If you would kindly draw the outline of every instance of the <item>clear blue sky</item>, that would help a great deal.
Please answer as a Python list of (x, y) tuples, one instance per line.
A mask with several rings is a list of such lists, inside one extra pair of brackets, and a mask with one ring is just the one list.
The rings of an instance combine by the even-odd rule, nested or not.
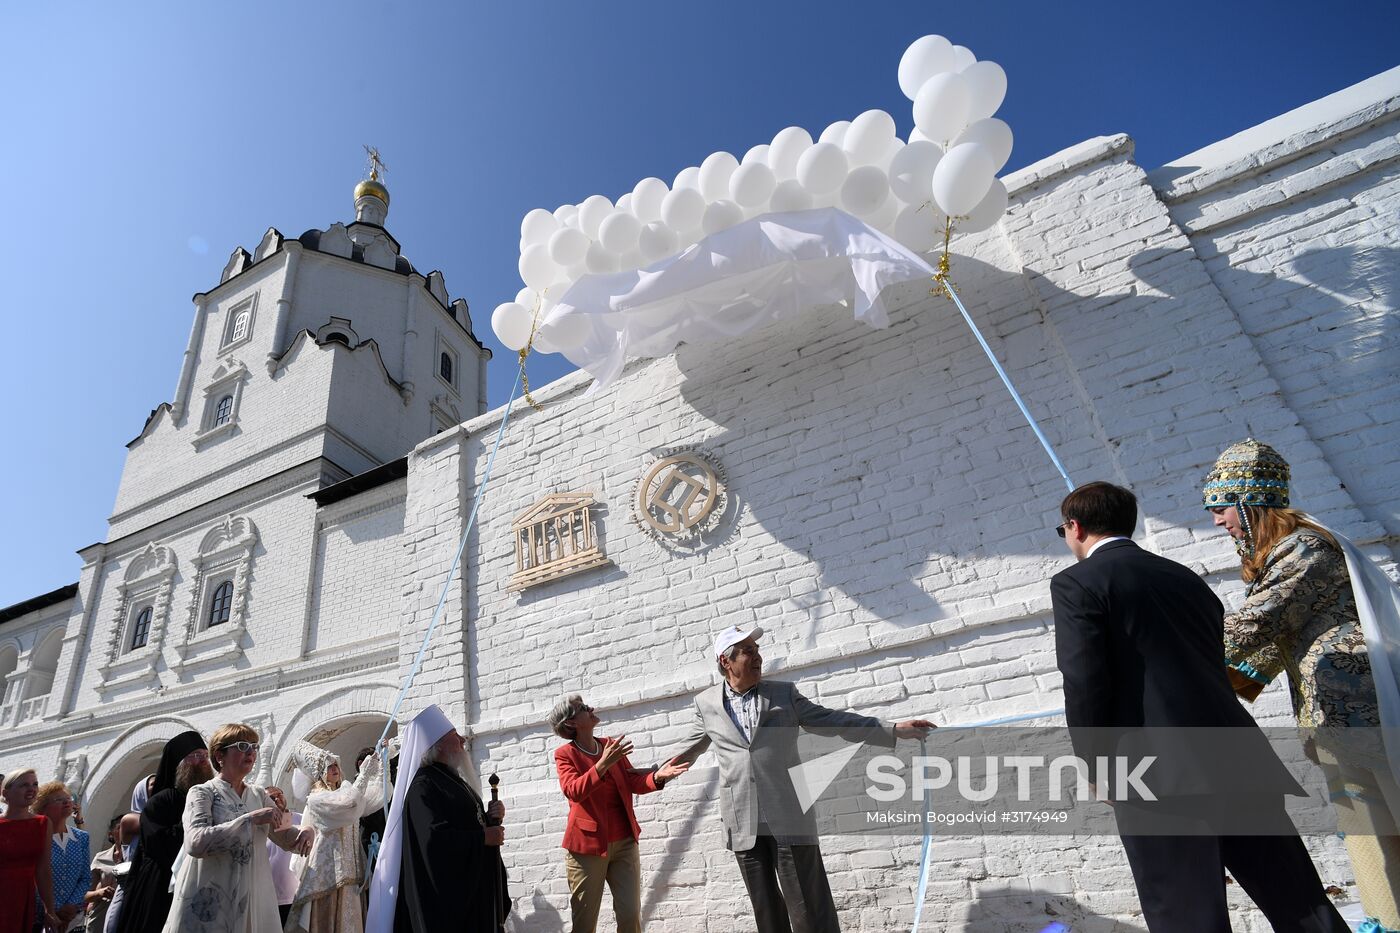
[[(716, 149), (740, 154), (792, 123), (814, 131), (875, 106), (891, 112), (906, 135), (912, 118), (894, 77), (901, 52), (915, 37), (936, 31), (1005, 66), (1010, 89), (1001, 114), (1017, 133), (1009, 171), (1095, 135), (1126, 131), (1136, 139), (1138, 162), (1149, 168), (1398, 64), (1400, 3), (1270, 3), (831, 3), (814, 0), (674, 4), (653, 2), (109, 4), (57, 2), (10, 5), (1, 65), (4, 193), (0, 200), (0, 302), (8, 347), (1, 377), (5, 533), (0, 541), (0, 607), (78, 579), (77, 548), (104, 539), (126, 448), (152, 408), (172, 395), (192, 315), (191, 294), (211, 287), (234, 246), (253, 247), (270, 224), (288, 235), (352, 218), (351, 189), (361, 174), (366, 141), (382, 148), (393, 202), (387, 225), (419, 270), (443, 269), (451, 293), (469, 300), (477, 333), (498, 351), (489, 386), (492, 406), (503, 402), (514, 373), (489, 331), (490, 310), (517, 292), (518, 223), (525, 211), (602, 193), (615, 198), (647, 174), (667, 178)], [(550, 356), (531, 365), (536, 386), (568, 371), (563, 358)]]

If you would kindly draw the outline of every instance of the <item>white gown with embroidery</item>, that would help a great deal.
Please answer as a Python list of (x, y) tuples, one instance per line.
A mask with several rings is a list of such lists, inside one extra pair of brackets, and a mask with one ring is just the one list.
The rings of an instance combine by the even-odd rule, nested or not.
[(267, 825), (252, 825), (250, 813), (274, 805), (261, 786), (246, 783), (242, 795), (218, 775), (207, 782), (190, 788), (183, 817), (185, 857), (175, 877), (173, 902), (163, 933), (276, 933), (282, 928), (266, 845), (268, 839), (287, 850), (295, 844), (299, 830), (293, 825), (270, 833)]
[(363, 913), (360, 890), (364, 881), (365, 859), (361, 847), (359, 818), (384, 806), (380, 756), (373, 755), (366, 759), (354, 783), (343, 783), (338, 789), (313, 791), (308, 797), (303, 812), (303, 821), (315, 827), (316, 838), (306, 863), (284, 933), (363, 933)]

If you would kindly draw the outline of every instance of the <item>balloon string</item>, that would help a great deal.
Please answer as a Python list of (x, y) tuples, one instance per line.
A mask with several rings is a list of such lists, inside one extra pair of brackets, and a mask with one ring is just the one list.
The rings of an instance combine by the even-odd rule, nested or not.
[(523, 365), (518, 372), (479, 486), (476, 491), (468, 519), (455, 555), (449, 569), (428, 627), (421, 642), (409, 671), (405, 678), (393, 705), (378, 744), (382, 745), (382, 755), (386, 785), (387, 781), (389, 756), (386, 741), (407, 693), (423, 662), (432, 636), (441, 618), (447, 597), (453, 582), (469, 537), (475, 525), (481, 503), (489, 481), (524, 373)]
[(523, 395), (530, 406), (537, 411), (543, 412), (543, 408), (532, 397), (526, 367), (526, 359), (532, 349), (533, 341), (537, 331), (539, 314), (542, 306), (542, 297), (536, 292), (535, 307), (532, 313), (532, 322), (530, 334), (525, 345), (519, 352), (519, 372), (523, 386)]
[(947, 244), (951, 234), (952, 222), (951, 217), (946, 224), (944, 253), (939, 262), (938, 269), (933, 278), (937, 285), (930, 293), (944, 295), (953, 301), (1020, 411), (1070, 491), (1074, 491), (1074, 484), (1051, 444), (1008, 375), (962, 302), (951, 281), (949, 274), (949, 257)]

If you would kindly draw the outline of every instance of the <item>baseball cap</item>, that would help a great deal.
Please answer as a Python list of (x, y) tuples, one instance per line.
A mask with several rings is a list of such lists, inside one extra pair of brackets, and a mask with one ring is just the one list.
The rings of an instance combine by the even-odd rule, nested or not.
[(715, 640), (713, 656), (717, 658), (723, 655), (728, 649), (750, 637), (757, 639), (763, 635), (763, 629), (759, 626), (753, 625), (746, 627), (732, 626), (722, 631)]

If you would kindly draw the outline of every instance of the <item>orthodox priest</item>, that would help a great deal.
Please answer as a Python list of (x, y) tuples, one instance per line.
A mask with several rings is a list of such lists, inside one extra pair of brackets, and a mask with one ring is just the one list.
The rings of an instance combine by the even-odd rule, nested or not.
[(501, 933), (510, 906), (500, 848), (504, 840), (504, 806), (497, 802), (484, 806), (463, 739), (437, 706), (429, 706), (407, 726), (399, 759), (400, 766), (384, 840), (374, 872), (366, 933), (439, 933), (443, 931)]
[(149, 798), (140, 814), (139, 844), (134, 855), (117, 929), (119, 933), (155, 933), (165, 926), (172, 901), (170, 886), (173, 865), (184, 839), (182, 818), (189, 789), (214, 777), (205, 742), (197, 731), (187, 731), (168, 741), (164, 747)]

